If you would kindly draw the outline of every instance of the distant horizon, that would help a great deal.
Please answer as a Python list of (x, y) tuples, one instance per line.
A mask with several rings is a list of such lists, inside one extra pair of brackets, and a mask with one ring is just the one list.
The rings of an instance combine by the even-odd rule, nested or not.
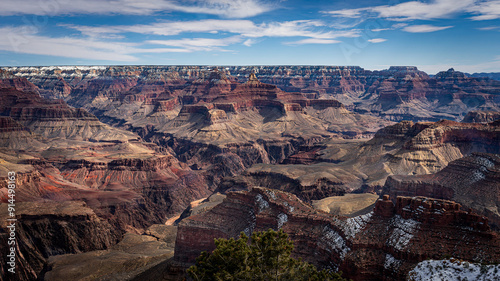
[(18, 68), (41, 67), (110, 67), (133, 66), (156, 66), (160, 67), (181, 66), (206, 67), (242, 67), (249, 66), (247, 67), (266, 66), (306, 66), (329, 67), (358, 67), (370, 71), (378, 71), (387, 70), (391, 67), (416, 67), (418, 71), (422, 71), (429, 75), (435, 75), (440, 72), (444, 72), (450, 69), (467, 74), (478, 74), (483, 73), (487, 74), (492, 73), (500, 73), (500, 71), (482, 72), (470, 72), (462, 71), (451, 66), (445, 69), (440, 70), (434, 73), (423, 70), (417, 66), (413, 65), (391, 65), (385, 68), (373, 69), (368, 68), (358, 65), (330, 65), (322, 64), (324, 65), (316, 64), (100, 64), (68, 64), (66, 65), (1, 65), (0, 68)]

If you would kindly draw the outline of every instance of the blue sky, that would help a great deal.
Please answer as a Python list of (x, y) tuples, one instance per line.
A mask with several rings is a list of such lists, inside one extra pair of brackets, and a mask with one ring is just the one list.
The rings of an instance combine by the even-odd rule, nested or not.
[(491, 0), (369, 1), (365, 0), (349, 1), (246, 0), (24, 0), (1, 0), (0, 19), (0, 66), (29, 65), (104, 65), (145, 64), (178, 65), (358, 65), (367, 69), (384, 69), (391, 65), (414, 65), (431, 74), (452, 67), (463, 72), (500, 72), (500, 0)]

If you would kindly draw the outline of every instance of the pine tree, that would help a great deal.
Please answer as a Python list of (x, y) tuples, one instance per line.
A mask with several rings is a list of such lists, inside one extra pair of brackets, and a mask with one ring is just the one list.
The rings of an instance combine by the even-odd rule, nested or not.
[(216, 249), (211, 253), (203, 252), (196, 260), (196, 264), (188, 269), (188, 273), (191, 278), (195, 280), (215, 280), (219, 281), (226, 280), (274, 280), (278, 281), (291, 280), (299, 280), (321, 281), (326, 280), (339, 281), (346, 280), (341, 277), (339, 273), (334, 273), (326, 270), (318, 271), (315, 266), (303, 261), (292, 258), (291, 253), (294, 247), (293, 242), (288, 239), (288, 235), (281, 230), (277, 231), (270, 229), (267, 231), (253, 233), (249, 242), (249, 237), (241, 232), (239, 239), (215, 239)]

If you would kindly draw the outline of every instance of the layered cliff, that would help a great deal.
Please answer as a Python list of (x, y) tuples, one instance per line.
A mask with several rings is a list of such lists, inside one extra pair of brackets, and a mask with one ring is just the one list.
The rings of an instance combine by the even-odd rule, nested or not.
[(304, 200), (320, 199), (324, 196), (331, 196), (356, 190), (366, 192), (379, 192), (384, 185), (388, 175), (420, 175), (436, 173), (444, 168), (451, 162), (476, 152), (487, 153), (500, 153), (500, 129), (498, 122), (483, 124), (460, 123), (451, 121), (430, 122), (414, 123), (410, 121), (404, 121), (379, 130), (371, 140), (365, 141), (327, 139), (308, 146), (303, 145), (299, 151), (294, 153), (279, 165), (271, 163), (256, 164), (239, 175), (232, 178), (226, 178), (220, 188), (230, 190), (242, 190), (254, 185), (285, 190), (294, 193)]
[(2, 99), (0, 103), (0, 115), (10, 117), (29, 129), (32, 132), (40, 136), (51, 138), (61, 137), (67, 139), (107, 141), (113, 139), (137, 139), (137, 137), (130, 133), (125, 131), (120, 131), (102, 123), (93, 115), (82, 109), (71, 108), (63, 100), (50, 100), (42, 98), (38, 93), (32, 92), (21, 91), (14, 88), (0, 88), (0, 95), (2, 95)]
[(467, 113), (467, 114), (462, 121), (462, 122), (473, 123), (490, 123), (500, 119), (500, 112), (498, 111), (472, 111)]
[(486, 77), (470, 77), (463, 73), (451, 69), (439, 73), (432, 78), (415, 67), (407, 66), (393, 66), (388, 69), (379, 71), (370, 71), (356, 66), (224, 66), (217, 69), (221, 74), (214, 76), (210, 72), (214, 67), (194, 66), (111, 66), (107, 67), (17, 67), (5, 68), (18, 76), (25, 77), (39, 87), (42, 94), (67, 100), (72, 105), (89, 109), (103, 108), (102, 104), (109, 103), (109, 98), (132, 99), (156, 98), (160, 93), (170, 96), (187, 95), (186, 100), (200, 100), (197, 94), (207, 90), (208, 87), (214, 88), (207, 98), (217, 93), (226, 93), (235, 87), (235, 81), (246, 82), (251, 73), (255, 73), (263, 83), (273, 85), (287, 92), (299, 92), (318, 97), (334, 98), (353, 107), (359, 112), (366, 112), (392, 120), (433, 121), (444, 119), (461, 120), (469, 110), (499, 110), (499, 98), (500, 82)]
[(476, 153), (471, 155), (451, 162), (447, 167), (435, 174), (415, 176), (409, 176), (395, 175), (388, 178), (382, 192), (389, 195), (393, 198), (397, 196), (424, 196), (428, 197), (452, 200), (483, 215), (488, 217), (490, 221), (496, 228), (500, 227), (500, 159), (498, 154)]
[[(184, 210), (190, 202), (211, 195), (203, 173), (194, 171), (179, 161), (164, 148), (143, 141), (134, 133), (111, 127), (101, 122), (92, 114), (83, 109), (70, 108), (63, 100), (47, 100), (35, 92), (25, 92), (9, 86), (0, 90), (2, 97), (0, 104), (0, 195), (1, 216), (7, 217), (8, 182), (7, 175), (14, 170), (16, 174), (16, 213), (21, 221), (16, 232), (20, 241), (17, 280), (33, 280), (40, 276), (46, 268), (47, 258), (54, 255), (83, 252), (106, 248), (116, 243), (125, 232), (142, 233), (151, 224), (164, 222), (171, 216)], [(8, 233), (4, 228), (2, 239), (8, 239)]]
[[(1, 274), (8, 280), (35, 280), (42, 276), (47, 257), (55, 255), (69, 253), (77, 253), (95, 250), (104, 249), (116, 243), (120, 237), (119, 232), (106, 221), (100, 218), (82, 202), (73, 201), (44, 203), (40, 202), (30, 202), (16, 203), (15, 237), (16, 241), (16, 274), (7, 272), (7, 256), (2, 254), (0, 269)], [(0, 239), (5, 246), (7, 243), (10, 233), (8, 218), (7, 204), (0, 204), (1, 230)]]
[(434, 199), (399, 197), (395, 206), (387, 197), (378, 201), (374, 211), (365, 215), (352, 218), (339, 217), (316, 211), (291, 194), (270, 189), (254, 188), (249, 192), (229, 193), (227, 198), (222, 203), (205, 213), (192, 216), (180, 222), (176, 243), (175, 260), (182, 263), (192, 263), (201, 252), (214, 249), (213, 239), (235, 237), (241, 232), (250, 233), (271, 228), (284, 230), (294, 242), (295, 248), (293, 254), (320, 267), (343, 271), (345, 276), (357, 280), (403, 280), (409, 270), (419, 262), (428, 258), (440, 258), (444, 255), (450, 255), (464, 260), (496, 262), (500, 259), (498, 234), (490, 230), (484, 217), (459, 210), (460, 206), (453, 202)]

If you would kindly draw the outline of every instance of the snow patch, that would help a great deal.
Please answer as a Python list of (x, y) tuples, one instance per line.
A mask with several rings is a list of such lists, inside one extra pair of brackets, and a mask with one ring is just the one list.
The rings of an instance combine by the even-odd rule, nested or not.
[(279, 219), (277, 221), (278, 225), (278, 229), (280, 229), (284, 224), (285, 223), (288, 221), (288, 216), (286, 214), (282, 213), (280, 213), (277, 218)]
[(394, 229), (390, 237), (389, 236), (388, 244), (398, 250), (403, 251), (409, 243), (412, 238), (413, 238), (414, 234), (418, 229), (420, 223), (416, 221), (411, 219), (406, 220), (401, 217), (402, 216), (396, 215), (392, 222)]
[(256, 224), (256, 218), (255, 213), (251, 210), (250, 210), (248, 215), (247, 225), (248, 225), (243, 231), (247, 236), (251, 236), (252, 233), (255, 228)]
[(259, 213), (263, 211), (264, 209), (269, 208), (269, 203), (265, 200), (261, 194), (259, 194), (254, 198), (256, 198), (256, 202), (258, 205), (259, 209)]
[(408, 279), (416, 281), (439, 281), (443, 280), (452, 281), (461, 281), (466, 280), (471, 281), (475, 280), (482, 281), (500, 281), (500, 265), (482, 265), (454, 259), (448, 260), (428, 260), (420, 262), (415, 268), (408, 273)]
[(352, 218), (347, 219), (343, 227), (344, 232), (347, 238), (354, 238), (358, 232), (362, 230), (373, 215), (373, 212), (370, 212), (370, 213)]
[(397, 259), (391, 255), (390, 254), (386, 254), (384, 266), (384, 268), (389, 270), (396, 271), (398, 270), (401, 265), (402, 261), (401, 261)]
[(325, 226), (323, 230), (323, 234), (319, 241), (318, 240), (318, 245), (324, 244), (322, 245), (327, 247), (324, 249), (331, 253), (333, 251), (337, 252), (342, 260), (346, 257), (345, 256), (350, 249), (346, 244), (344, 238), (337, 232), (328, 226)]
[(294, 207), (289, 204), (285, 201), (284, 203), (283, 201), (283, 205), (284, 205), (290, 209), (288, 210), (292, 213), (294, 211)]

